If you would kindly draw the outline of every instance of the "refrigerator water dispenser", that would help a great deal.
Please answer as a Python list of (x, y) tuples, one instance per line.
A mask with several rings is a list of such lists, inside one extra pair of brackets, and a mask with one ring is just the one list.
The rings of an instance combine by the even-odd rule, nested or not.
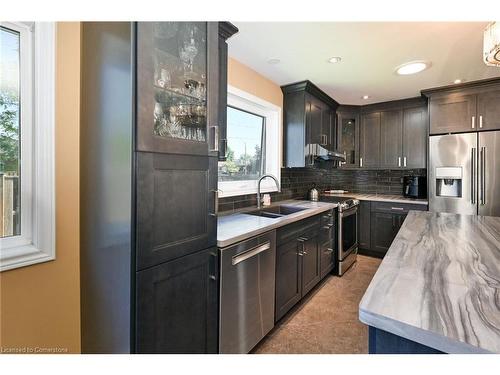
[(462, 198), (462, 167), (435, 167), (436, 185), (436, 195), (444, 197), (453, 197)]

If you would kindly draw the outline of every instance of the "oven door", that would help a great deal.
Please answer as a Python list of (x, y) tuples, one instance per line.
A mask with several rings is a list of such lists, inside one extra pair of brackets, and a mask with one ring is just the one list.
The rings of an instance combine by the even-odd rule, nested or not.
[(345, 211), (339, 213), (339, 232), (338, 240), (339, 256), (339, 260), (344, 260), (347, 256), (358, 248), (357, 220), (358, 210), (358, 206), (355, 206)]

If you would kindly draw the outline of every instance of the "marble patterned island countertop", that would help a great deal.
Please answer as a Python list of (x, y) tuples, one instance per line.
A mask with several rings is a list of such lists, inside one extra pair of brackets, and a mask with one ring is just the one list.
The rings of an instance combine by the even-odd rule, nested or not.
[(500, 217), (464, 215), (418, 211), (410, 211), (363, 297), (359, 306), (359, 319), (365, 324), (394, 334), (446, 353), (500, 353)]
[(266, 232), (277, 228), (321, 213), (337, 207), (336, 203), (317, 202), (301, 200), (288, 200), (277, 202), (268, 207), (263, 207), (263, 212), (267, 208), (281, 205), (286, 206), (296, 206), (306, 209), (278, 218), (273, 218), (251, 215), (245, 212), (255, 211), (257, 207), (248, 208), (232, 214), (218, 217), (217, 236), (217, 243), (218, 247), (226, 247), (241, 241)]
[(344, 193), (329, 193), (323, 192), (320, 194), (324, 196), (341, 197), (349, 197), (354, 198), (360, 200), (385, 202), (406, 203), (428, 205), (428, 199), (418, 199), (405, 197), (401, 195), (390, 194), (362, 193), (352, 193), (348, 192)]

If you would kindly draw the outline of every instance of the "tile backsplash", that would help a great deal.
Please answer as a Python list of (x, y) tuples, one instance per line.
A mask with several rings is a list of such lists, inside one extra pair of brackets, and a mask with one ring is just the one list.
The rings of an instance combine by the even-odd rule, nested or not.
[[(271, 200), (274, 202), (288, 199), (307, 198), (307, 191), (315, 185), (321, 191), (328, 189), (341, 189), (356, 193), (402, 194), (403, 186), (403, 175), (426, 176), (426, 169), (402, 170), (351, 170), (338, 168), (334, 169), (306, 168), (281, 168), (281, 192), (271, 193)], [(245, 195), (221, 198), (219, 200), (219, 211), (231, 211), (252, 206), (256, 206), (256, 194)]]

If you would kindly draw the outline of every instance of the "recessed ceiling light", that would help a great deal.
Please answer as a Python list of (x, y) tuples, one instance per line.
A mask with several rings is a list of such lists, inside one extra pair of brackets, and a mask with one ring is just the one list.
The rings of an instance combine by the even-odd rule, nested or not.
[(409, 75), (418, 73), (430, 67), (430, 62), (422, 61), (413, 61), (401, 65), (396, 68), (396, 73), (400, 75)]
[(267, 61), (270, 64), (274, 65), (280, 63), (280, 59), (274, 58), (272, 58)]
[(365, 96), (362, 96), (362, 99), (366, 100), (370, 98), (371, 97), (367, 95), (363, 95)]
[(341, 62), (342, 58), (337, 56), (336, 57), (332, 57), (328, 59), (328, 62), (333, 63), (337, 63)]
[(452, 82), (455, 84), (459, 84), (462, 83), (462, 80), (460, 79), (456, 79)]

